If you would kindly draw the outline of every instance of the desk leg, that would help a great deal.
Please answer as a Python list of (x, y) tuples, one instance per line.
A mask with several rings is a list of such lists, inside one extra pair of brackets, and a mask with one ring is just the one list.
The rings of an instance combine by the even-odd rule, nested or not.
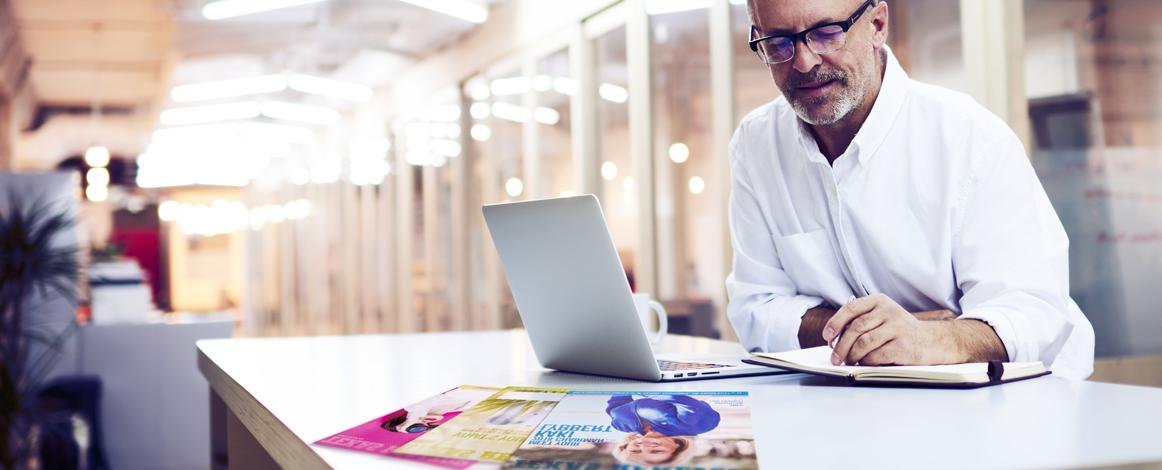
[(211, 388), (209, 393), (210, 429), (210, 461), (212, 470), (228, 470), (228, 449), (227, 426), (226, 422), (229, 411), (224, 402), (215, 391)]
[(212, 465), (214, 469), (278, 470), (280, 468), (275, 461), (260, 444), (233, 412), (229, 410), (217, 393), (213, 392), (211, 396), (211, 453)]

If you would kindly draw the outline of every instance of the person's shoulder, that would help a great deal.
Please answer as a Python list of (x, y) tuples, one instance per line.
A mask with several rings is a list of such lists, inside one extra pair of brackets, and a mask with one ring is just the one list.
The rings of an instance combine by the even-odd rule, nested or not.
[(780, 119), (785, 118), (786, 113), (793, 112), (785, 98), (780, 96), (748, 112), (740, 121), (731, 141), (731, 160), (743, 159), (753, 145), (765, 145), (770, 146), (774, 144), (773, 140), (777, 131), (777, 125)]
[(768, 129), (785, 110), (790, 110), (790, 107), (786, 99), (781, 95), (776, 98), (757, 107), (747, 113), (740, 121), (738, 128), (739, 134), (748, 134), (756, 132), (760, 132), (760, 129)]
[(920, 113), (923, 122), (942, 127), (951, 126), (962, 131), (973, 139), (994, 139), (1013, 134), (1011, 128), (999, 117), (982, 105), (969, 94), (936, 85), (913, 80), (910, 87), (911, 105), (916, 112)]
[(968, 94), (939, 86), (920, 82), (913, 82), (912, 93), (913, 121), (925, 126), (931, 126), (927, 131), (943, 136), (946, 145), (957, 150), (945, 153), (969, 174), (980, 175), (1000, 162), (1017, 154), (1024, 156), (1024, 148), (1016, 134), (1007, 123)]

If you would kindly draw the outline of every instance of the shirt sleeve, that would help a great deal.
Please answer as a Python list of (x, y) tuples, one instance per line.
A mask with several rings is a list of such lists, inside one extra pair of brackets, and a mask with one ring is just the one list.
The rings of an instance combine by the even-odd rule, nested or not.
[(732, 177), (728, 216), (733, 250), (733, 270), (726, 280), (728, 299), (728, 317), (744, 347), (749, 351), (761, 351), (774, 352), (799, 349), (798, 333), (802, 317), (808, 310), (822, 303), (822, 298), (798, 294), (796, 286), (784, 270), (775, 248), (771, 230), (762, 214), (756, 190), (749, 182), (745, 169), (737, 163), (740, 155), (739, 136), (737, 132), (731, 143), (730, 154)]
[(982, 147), (984, 152), (975, 156), (959, 205), (960, 217), (954, 217), (953, 266), (960, 292), (961, 319), (976, 319), (989, 324), (1005, 346), (1010, 362), (1041, 361), (1050, 367), (1074, 326), (1069, 314), (1068, 238), (1018, 139), (1010, 132), (993, 144)]

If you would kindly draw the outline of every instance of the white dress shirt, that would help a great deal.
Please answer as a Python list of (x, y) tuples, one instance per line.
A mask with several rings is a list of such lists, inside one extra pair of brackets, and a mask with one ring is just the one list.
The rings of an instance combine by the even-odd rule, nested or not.
[(889, 49), (882, 87), (869, 116), (847, 149), (830, 165), (810, 133), (783, 97), (752, 111), (741, 123), (730, 144), (732, 183), (729, 214), (734, 252), (733, 271), (727, 280), (729, 317), (743, 344), (750, 350), (779, 351), (799, 349), (798, 332), (803, 314), (817, 305), (841, 306), (852, 297), (883, 293), (911, 312), (945, 309), (990, 324), (1005, 346), (1010, 361), (1042, 361), (1058, 376), (1081, 379), (1093, 372), (1094, 336), (1091, 324), (1069, 296), (1068, 238), (1018, 139), (1007, 125), (967, 95), (910, 80)]

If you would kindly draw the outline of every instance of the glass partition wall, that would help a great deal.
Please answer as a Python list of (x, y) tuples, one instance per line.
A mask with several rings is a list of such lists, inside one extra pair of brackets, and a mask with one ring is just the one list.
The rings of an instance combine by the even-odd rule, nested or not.
[(710, 28), (710, 9), (695, 9), (651, 15), (651, 68), (654, 144), (656, 241), (657, 259), (657, 298), (663, 302), (680, 331), (707, 336), (716, 336), (715, 313), (725, 309), (725, 298), (719, 295), (719, 287), (725, 277), (723, 260), (725, 255), (724, 231), (725, 217), (720, 203), (728, 190), (720, 184), (719, 172), (724, 171), (719, 152), (714, 151), (711, 132), (713, 111), (711, 83)]
[(1154, 20), (1162, 13), (1162, 3), (1145, 0), (1084, 1), (1080, 0), (1027, 0), (1023, 3), (1025, 92), (1028, 102), (1033, 164), (1070, 237), (1071, 286), (1074, 299), (1091, 320), (1095, 331), (1097, 356), (1114, 356), (1162, 353), (1162, 322), (1154, 295), (1162, 269), (1162, 203), (1162, 193), (1157, 189), (1162, 173), (1162, 69), (1162, 26)]

